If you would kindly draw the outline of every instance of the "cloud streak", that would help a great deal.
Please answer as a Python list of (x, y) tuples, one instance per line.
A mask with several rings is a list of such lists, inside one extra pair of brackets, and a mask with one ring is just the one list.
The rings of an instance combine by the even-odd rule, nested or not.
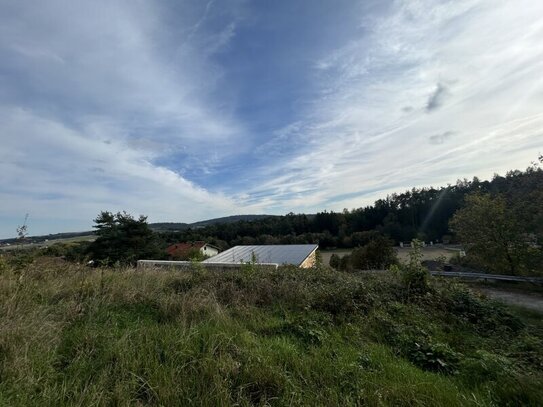
[(431, 94), (428, 99), (426, 106), (426, 111), (431, 112), (441, 107), (443, 104), (448, 93), (449, 93), (447, 87), (440, 83), (438, 83), (435, 90)]
[[(543, 142), (540, 130), (543, 123), (538, 106), (543, 102), (541, 88), (536, 93), (531, 87), (537, 83), (543, 59), (541, 19), (543, 7), (527, 1), (517, 4), (480, 1), (441, 2), (427, 1), (396, 1), (387, 13), (365, 20), (365, 26), (371, 34), (357, 41), (352, 39), (315, 65), (317, 70), (316, 81), (322, 83), (323, 95), (314, 100), (296, 123), (296, 134), (305, 133), (306, 146), (265, 170), (271, 177), (253, 189), (254, 196), (274, 197), (266, 205), (312, 211), (324, 208), (357, 207), (393, 191), (417, 186), (445, 184), (461, 177), (477, 175), (484, 177), (513, 168), (524, 168), (535, 154), (534, 141)], [(516, 113), (505, 120), (517, 101), (522, 101), (522, 108), (516, 108)], [(450, 92), (447, 83), (454, 83), (455, 93)], [(453, 139), (449, 126), (457, 128)]]
[(451, 131), (446, 131), (446, 132), (438, 134), (433, 135), (429, 137), (429, 142), (432, 144), (442, 144), (448, 140), (449, 138), (455, 134), (455, 132)]
[(344, 0), (339, 7), (307, 3), (302, 14), (296, 2), (251, 3), (240, 0), (206, 3), (191, 1), (150, 3), (145, 1), (93, 2), (53, 0), (38, 6), (15, 1), (0, 4), (0, 195), (0, 235), (11, 236), (24, 213), (30, 212), (36, 233), (86, 229), (100, 210), (126, 210), (149, 215), (151, 221), (189, 221), (239, 213), (278, 213), (359, 207), (389, 193), (416, 186), (439, 185), (475, 175), (482, 177), (529, 165), (543, 142), (543, 79), (543, 5), (533, 1), (499, 2), (484, 0), (359, 2)]
[[(72, 219), (77, 228), (88, 228), (93, 217), (101, 210), (110, 209), (150, 214), (150, 219), (179, 219), (196, 220), (215, 214), (230, 214), (234, 209), (232, 202), (223, 195), (210, 193), (181, 176), (182, 168), (170, 169), (155, 163), (162, 157), (179, 152), (205, 160), (201, 147), (202, 138), (217, 147), (221, 156), (229, 156), (243, 133), (242, 125), (226, 110), (211, 100), (220, 72), (209, 58), (211, 52), (195, 52), (189, 34), (181, 51), (176, 47), (177, 35), (184, 36), (182, 27), (163, 26), (165, 11), (144, 2), (123, 2), (88, 5), (76, 2), (52, 1), (41, 8), (18, 2), (4, 8), (0, 48), (2, 88), (0, 103), (2, 146), (2, 218), (13, 219), (2, 228), (2, 235), (9, 235), (21, 210), (30, 212), (37, 223), (46, 218), (58, 220), (58, 231), (64, 227), (63, 219)], [(232, 23), (228, 18), (213, 31), (200, 29), (199, 41), (215, 38)], [(222, 45), (226, 45), (229, 38), (223, 38)]]

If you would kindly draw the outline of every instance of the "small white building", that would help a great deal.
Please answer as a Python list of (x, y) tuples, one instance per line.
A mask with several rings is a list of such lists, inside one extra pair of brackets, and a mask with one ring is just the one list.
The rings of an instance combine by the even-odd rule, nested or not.
[(184, 258), (190, 255), (191, 252), (198, 251), (202, 254), (207, 257), (211, 257), (217, 255), (221, 250), (217, 247), (202, 241), (195, 241), (197, 242), (181, 243), (177, 243), (170, 246), (165, 250), (172, 258)]

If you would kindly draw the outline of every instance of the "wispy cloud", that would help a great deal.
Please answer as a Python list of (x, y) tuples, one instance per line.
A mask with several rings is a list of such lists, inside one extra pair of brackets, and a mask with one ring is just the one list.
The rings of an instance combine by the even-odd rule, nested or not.
[(442, 133), (433, 135), (429, 137), (429, 142), (432, 144), (442, 144), (455, 134), (455, 132), (451, 131), (447, 131)]
[[(184, 40), (182, 24), (168, 25), (165, 10), (145, 2), (105, 2), (89, 4), (66, 1), (52, 1), (39, 7), (23, 3), (2, 6), (0, 45), (2, 91), (0, 99), (2, 150), (1, 172), (2, 184), (2, 218), (15, 218), (22, 211), (31, 212), (35, 221), (46, 218), (58, 219), (60, 231), (64, 227), (61, 219), (78, 219), (79, 227), (88, 227), (94, 215), (104, 209), (127, 210), (151, 215), (151, 219), (173, 219), (196, 220), (218, 214), (230, 214), (235, 207), (227, 197), (210, 193), (180, 176), (182, 164), (177, 167), (178, 173), (156, 163), (162, 157), (180, 151), (203, 160), (202, 140), (221, 148), (217, 151), (223, 156), (234, 155), (239, 137), (243, 137), (243, 125), (212, 98), (221, 70), (209, 57), (212, 52), (200, 52), (194, 48), (189, 34), (182, 49), (176, 44)], [(227, 17), (214, 27), (199, 27), (198, 41), (221, 37), (221, 47), (232, 37), (232, 19)], [(186, 13), (199, 13), (186, 4)], [(12, 223), (2, 233), (11, 234)]]
[(0, 5), (0, 200), (0, 233), (12, 236), (16, 223), (29, 211), (35, 224), (43, 221), (41, 232), (90, 227), (90, 220), (100, 209), (123, 210), (150, 215), (150, 219), (187, 221), (235, 213), (307, 211), (361, 206), (389, 193), (417, 186), (453, 183), (457, 177), (485, 176), (528, 165), (543, 145), (543, 18), (543, 3), (531, 1), (451, 0), (346, 1), (336, 5), (306, 3), (301, 14), (300, 2), (192, 1), (145, 2), (141, 1), (92, 2), (53, 0), (45, 3), (5, 2)]
[[(316, 81), (323, 91), (296, 122), (295, 134), (305, 133), (305, 145), (265, 170), (270, 176), (251, 191), (256, 196), (274, 197), (265, 205), (306, 210), (359, 206), (392, 191), (416, 186), (454, 182), (457, 177), (489, 176), (493, 173), (527, 165), (534, 154), (533, 141), (543, 142), (541, 131), (543, 117), (539, 115), (543, 94), (532, 89), (538, 84), (543, 62), (542, 6), (528, 1), (517, 3), (468, 0), (443, 2), (427, 1), (396, 1), (384, 14), (364, 19), (364, 27), (371, 33), (359, 40), (353, 39), (316, 63)], [(511, 108), (520, 99), (523, 103), (513, 116), (508, 116)], [(453, 93), (448, 84), (455, 84)]]

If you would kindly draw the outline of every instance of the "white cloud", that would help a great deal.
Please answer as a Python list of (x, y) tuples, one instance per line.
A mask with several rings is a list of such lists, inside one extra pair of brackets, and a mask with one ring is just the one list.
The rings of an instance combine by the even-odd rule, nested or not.
[[(543, 5), (533, 1), (501, 2), (472, 0), (439, 2), (438, 1), (396, 1), (386, 15), (364, 20), (364, 26), (371, 32), (371, 36), (351, 40), (332, 54), (315, 63), (317, 83), (322, 84), (323, 93), (296, 123), (295, 134), (305, 134), (306, 146), (290, 157), (263, 170), (271, 176), (251, 191), (255, 196), (265, 195), (273, 197), (274, 204), (285, 210), (339, 209), (367, 204), (389, 192), (430, 184), (441, 185), (461, 177), (477, 175), (484, 177), (513, 168), (525, 168), (536, 155), (538, 145), (543, 145), (542, 85), (543, 59)], [(445, 142), (435, 144), (435, 135)]]
[[(385, 194), (416, 186), (445, 184), (459, 177), (481, 176), (529, 165), (543, 144), (543, 4), (534, 1), (452, 0), (397, 0), (374, 14), (362, 13), (354, 36), (342, 38), (335, 51), (307, 63), (308, 72), (292, 72), (292, 76), (304, 75), (302, 87), (310, 77), (314, 86), (301, 92), (291, 124), (279, 117), (272, 138), (246, 130), (259, 127), (252, 122), (250, 100), (237, 104), (235, 99), (244, 93), (225, 80), (223, 68), (217, 62), (236, 58), (223, 58), (243, 30), (244, 1), (151, 3), (146, 1), (92, 2), (53, 0), (39, 6), (23, 2), (2, 3), (0, 19), (0, 219), (30, 216), (60, 220), (58, 230), (64, 230), (61, 220), (77, 220), (87, 226), (100, 209), (121, 210), (151, 215), (151, 220), (194, 220), (235, 213), (310, 211), (362, 206)], [(220, 172), (226, 162), (232, 164), (221, 188), (229, 195), (210, 192), (183, 177), (184, 171), (197, 169), (201, 174)], [(245, 52), (269, 33), (260, 38), (245, 38), (237, 52)], [(254, 162), (236, 163), (248, 155)], [(256, 18), (249, 33), (257, 33)], [(251, 71), (253, 81), (262, 79)]]
[(142, 151), (132, 149), (121, 141), (107, 143), (87, 137), (87, 135), (66, 127), (60, 123), (36, 116), (30, 112), (18, 110), (0, 111), (0, 133), (18, 137), (7, 137), (3, 144), (4, 148), (0, 154), (0, 166), (1, 182), (4, 187), (2, 192), (3, 212), (16, 215), (27, 208), (35, 218), (91, 219), (101, 210), (125, 210), (136, 213), (152, 214), (155, 219), (174, 219), (180, 216), (189, 220), (197, 220), (215, 213), (224, 214), (234, 210), (234, 203), (226, 197), (210, 193), (194, 185), (168, 169), (151, 165)]
[[(2, 5), (0, 36), (0, 78), (3, 90), (0, 94), (1, 219), (20, 217), (22, 212), (29, 212), (34, 219), (59, 219), (57, 231), (65, 230), (62, 220), (87, 219), (76, 224), (90, 226), (92, 218), (101, 210), (124, 210), (151, 215), (150, 220), (190, 221), (233, 213), (236, 208), (230, 199), (220, 194), (212, 194), (169, 169), (156, 163), (163, 157), (180, 152), (205, 164), (236, 153), (239, 140), (244, 134), (243, 125), (220, 103), (215, 102), (217, 84), (221, 76), (220, 68), (209, 58), (234, 37), (236, 16), (224, 18), (214, 32), (202, 26), (193, 42), (188, 32), (199, 11), (186, 2), (178, 20), (168, 22), (168, 12), (157, 4), (142, 1), (98, 2), (51, 1), (39, 6), (22, 2)], [(201, 141), (219, 147), (213, 157), (208, 158)], [(207, 51), (200, 48), (200, 41), (212, 44)], [(11, 227), (1, 234), (12, 235)]]

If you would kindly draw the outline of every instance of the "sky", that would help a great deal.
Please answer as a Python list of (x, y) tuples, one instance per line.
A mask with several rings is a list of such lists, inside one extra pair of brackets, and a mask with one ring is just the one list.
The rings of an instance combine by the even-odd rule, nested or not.
[(46, 2), (0, 0), (0, 238), (14, 237), (27, 212), (30, 235), (89, 230), (100, 210), (147, 215), (149, 221), (189, 222), (237, 214), (282, 214), (358, 208), (390, 194), (415, 187), (448, 185), (463, 177), (487, 179), (512, 169), (525, 169), (543, 150), (543, 2), (531, 0), (302, 0), (266, 1), (261, 0), (159, 1), (129, 0), (107, 1), (50, 0)]

